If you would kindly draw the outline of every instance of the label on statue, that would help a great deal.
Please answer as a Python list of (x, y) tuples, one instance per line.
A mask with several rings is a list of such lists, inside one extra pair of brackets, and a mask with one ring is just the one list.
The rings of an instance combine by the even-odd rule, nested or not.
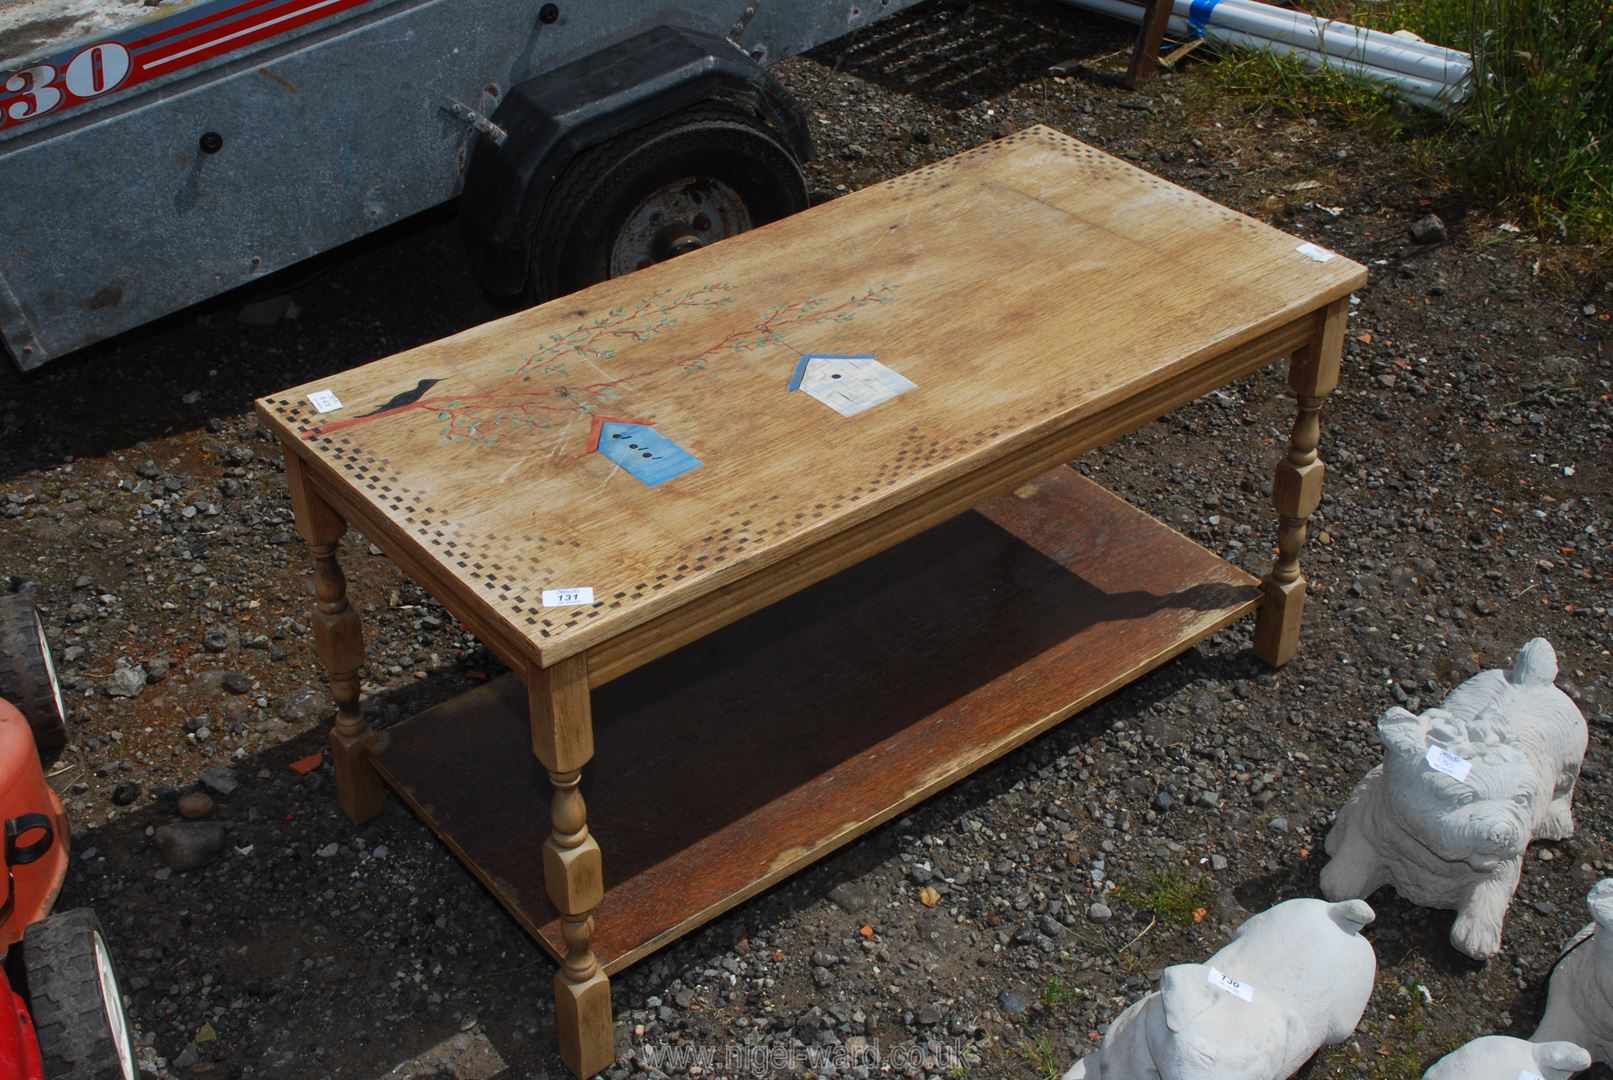
[(1246, 1002), (1252, 1002), (1253, 990), (1249, 985), (1224, 974), (1211, 966), (1208, 970), (1207, 983), (1241, 999)]
[(1432, 746), (1427, 750), (1426, 761), (1430, 767), (1453, 778), (1459, 782), (1465, 781), (1471, 769), (1471, 762), (1439, 746)]
[(343, 407), (341, 402), (335, 393), (328, 389), (324, 389), (309, 395), (307, 400), (313, 405), (317, 412), (324, 413), (338, 410)]
[(1525, 1070), (1519, 1073), (1517, 1080), (1544, 1080), (1544, 1076)]
[(590, 586), (581, 588), (549, 589), (542, 592), (541, 600), (544, 607), (590, 605), (595, 602), (594, 591)]

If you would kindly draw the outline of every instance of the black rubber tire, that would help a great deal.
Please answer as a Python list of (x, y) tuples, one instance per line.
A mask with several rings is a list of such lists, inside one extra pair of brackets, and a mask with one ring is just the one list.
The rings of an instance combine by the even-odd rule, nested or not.
[(807, 208), (808, 194), (800, 166), (764, 123), (746, 111), (712, 102), (673, 115), (583, 152), (572, 162), (548, 196), (534, 240), (526, 299), (533, 303), (567, 294), (607, 278), (613, 237), (637, 204), (661, 187), (686, 176), (710, 177), (731, 187), (743, 201), (755, 227)]
[(38, 751), (45, 753), (59, 749), (67, 742), (66, 720), (63, 701), (56, 683), (52, 660), (30, 595), (13, 593), (0, 596), (0, 696), (18, 708), (30, 724)]
[[(22, 945), (24, 982), (40, 1046), (45, 1075), (52, 1080), (133, 1080), (139, 1073), (122, 999), (98, 920), (89, 908), (59, 913), (26, 928)], [(98, 945), (106, 960), (104, 976), (112, 981), (107, 988), (97, 956)]]

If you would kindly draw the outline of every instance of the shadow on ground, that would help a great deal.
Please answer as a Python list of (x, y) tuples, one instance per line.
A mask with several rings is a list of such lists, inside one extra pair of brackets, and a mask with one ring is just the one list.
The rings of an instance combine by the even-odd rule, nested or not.
[[(807, 56), (815, 62), (941, 108), (961, 109), (1043, 77), (1050, 67), (1086, 66), (1131, 46), (1136, 30), (1123, 23), (1048, 0), (998, 0), (984, 3), (967, 0), (938, 0), (920, 5), (816, 49)], [(1129, 60), (1129, 50), (1114, 63), (1121, 70)]]
[[(8, 414), (0, 423), (6, 445), (0, 481), (76, 458), (94, 458), (148, 439), (200, 428), (209, 417), (231, 417), (250, 409), (254, 398), (426, 343), (507, 313), (476, 284), (459, 237), (457, 221), (449, 207), (423, 214), (265, 279), (25, 374), (0, 355), (0, 403)], [(266, 326), (244, 323), (239, 315), (248, 304), (280, 297), (295, 305)]]
[[(485, 1039), (509, 1067), (502, 1077), (564, 1076), (555, 1052), (550, 985), (555, 966), (458, 862), (394, 796), (377, 819), (355, 828), (337, 811), (328, 763), (303, 776), (289, 766), (325, 749), (324, 730), (284, 727), (286, 739), (233, 763), (240, 790), (218, 799), (211, 818), (227, 832), (221, 855), (206, 867), (168, 872), (152, 840), (155, 830), (179, 821), (174, 791), (142, 792), (137, 803), (106, 825), (78, 830), (62, 908), (93, 906), (107, 927), (137, 1028), (154, 1036), (156, 1053), (186, 1063), (185, 1076), (415, 1076), (394, 1070), (439, 1044)], [(1116, 718), (1136, 717), (1188, 684), (1262, 671), (1252, 656), (1210, 657), (1197, 649), (931, 801), (943, 819), (974, 814), (1028, 773), (1084, 746)], [(841, 882), (865, 875), (892, 854), (902, 818), (719, 920), (615, 980), (618, 1010), (637, 1002), (697, 958), (747, 935), (749, 925), (770, 926), (797, 919)], [(497, 672), (478, 656), (449, 669), (366, 698), (374, 717), (409, 716), (474, 684), (467, 670)], [(58, 764), (70, 786), (75, 759), (71, 751)], [(198, 996), (207, 1022), (192, 1029)]]

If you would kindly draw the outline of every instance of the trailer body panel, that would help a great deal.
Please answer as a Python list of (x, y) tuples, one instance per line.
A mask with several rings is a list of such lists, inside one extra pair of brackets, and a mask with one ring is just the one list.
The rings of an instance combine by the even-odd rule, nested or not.
[(756, 0), (677, 4), (622, 0), (548, 6), (528, 0), (212, 0), (157, 8), (154, 14), (81, 39), (57, 41), (0, 72), (0, 331), (17, 365), (27, 369), (269, 274), (455, 197), (462, 190), (468, 153), (510, 86), (661, 26), (684, 27), (725, 39), (759, 65), (795, 54), (918, 1), (785, 3)]

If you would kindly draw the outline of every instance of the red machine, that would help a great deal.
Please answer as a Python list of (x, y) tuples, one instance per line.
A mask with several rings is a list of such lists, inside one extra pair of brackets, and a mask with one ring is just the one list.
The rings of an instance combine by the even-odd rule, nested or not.
[(0, 821), (3, 825), (4, 880), (0, 884), (0, 949), (5, 950), (4, 977), (0, 977), (0, 1080), (138, 1080), (133, 1044), (109, 950), (93, 912), (86, 908), (51, 915), (68, 867), (70, 829), (60, 800), (44, 779), (39, 751), (59, 749), (66, 741), (64, 708), (48, 647), (34, 607), (24, 594), (0, 595)]

